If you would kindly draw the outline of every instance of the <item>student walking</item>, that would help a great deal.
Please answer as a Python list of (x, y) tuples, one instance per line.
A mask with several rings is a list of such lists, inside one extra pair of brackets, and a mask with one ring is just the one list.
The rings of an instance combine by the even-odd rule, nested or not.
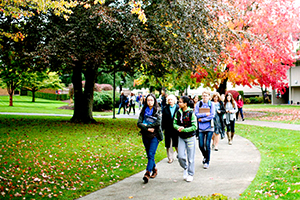
[(140, 133), (142, 134), (142, 139), (147, 155), (148, 161), (146, 169), (146, 172), (143, 178), (144, 182), (144, 183), (148, 183), (149, 179), (150, 178), (154, 178), (157, 176), (158, 172), (155, 162), (155, 155), (158, 145), (161, 140), (163, 140), (163, 135), (161, 129), (161, 112), (156, 100), (155, 95), (151, 94), (148, 94), (146, 98), (138, 119), (137, 126), (141, 129)]
[(243, 111), (243, 107), (244, 103), (241, 95), (239, 95), (237, 99), (237, 104), (238, 110), (236, 114), (236, 119), (238, 122), (238, 116), (240, 112), (240, 114), (243, 122), (245, 119), (244, 118)]
[(129, 115), (131, 111), (131, 107), (133, 110), (134, 116), (135, 114), (135, 104), (136, 98), (134, 94), (135, 93), (131, 93), (131, 96), (129, 98), (129, 108), (128, 115)]
[(179, 107), (177, 103), (177, 98), (173, 95), (169, 95), (167, 98), (167, 104), (164, 110), (163, 109), (162, 120), (162, 129), (164, 130), (165, 138), (165, 146), (167, 151), (168, 163), (172, 163), (174, 159), (174, 153), (173, 148), (174, 146), (176, 151), (178, 154), (178, 132), (173, 126), (175, 113), (178, 111)]
[(179, 131), (178, 146), (178, 159), (180, 166), (184, 169), (183, 178), (188, 182), (193, 181), (193, 176), (195, 172), (194, 162), (195, 152), (195, 147), (196, 141), (195, 132), (197, 128), (197, 123), (196, 118), (193, 111), (190, 107), (193, 103), (187, 96), (182, 96), (179, 100), (179, 109), (176, 113), (174, 119), (174, 128)]
[(126, 107), (127, 102), (126, 104), (127, 97), (125, 96), (123, 91), (122, 90), (120, 97), (119, 109), (117, 114), (121, 114), (120, 113), (122, 107), (124, 109), (124, 113), (125, 115)]
[(228, 93), (225, 97), (225, 104), (224, 106), (226, 111), (225, 116), (226, 117), (225, 120), (227, 130), (228, 144), (231, 145), (232, 145), (232, 141), (235, 133), (235, 123), (236, 113), (238, 109), (237, 110), (237, 105), (231, 93)]
[(217, 92), (213, 94), (212, 99), (215, 106), (215, 114), (213, 119), (214, 121), (214, 132), (212, 138), (213, 142), (212, 146), (215, 151), (219, 151), (218, 146), (220, 138), (221, 133), (222, 135), (224, 124), (223, 115), (225, 114), (225, 110), (223, 102), (221, 100), (220, 94)]
[(214, 129), (213, 125), (213, 121), (215, 109), (214, 104), (209, 100), (210, 96), (210, 92), (205, 90), (202, 94), (202, 100), (197, 103), (195, 109), (195, 114), (198, 120), (199, 138), (199, 147), (201, 152), (203, 156), (203, 168), (208, 170), (209, 166), (211, 150), (211, 142)]

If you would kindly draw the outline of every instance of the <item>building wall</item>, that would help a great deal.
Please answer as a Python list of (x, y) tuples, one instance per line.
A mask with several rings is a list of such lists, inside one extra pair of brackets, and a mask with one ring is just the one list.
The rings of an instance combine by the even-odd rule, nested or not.
[(0, 95), (8, 95), (7, 89), (5, 88), (6, 89), (0, 88)]

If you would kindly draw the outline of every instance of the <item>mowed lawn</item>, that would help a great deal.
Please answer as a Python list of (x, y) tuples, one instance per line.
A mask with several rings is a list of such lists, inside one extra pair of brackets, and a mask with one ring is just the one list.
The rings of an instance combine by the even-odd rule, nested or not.
[[(2, 198), (8, 199), (12, 198), (19, 199), (24, 196), (27, 199), (38, 199), (56, 197), (59, 199), (74, 199), (116, 182), (145, 169), (147, 162), (145, 151), (136, 124), (136, 120), (124, 119), (97, 119), (98, 123), (94, 124), (75, 124), (70, 122), (68, 117), (17, 116), (6, 116), (0, 115), (0, 139), (1, 143), (0, 156), (1, 179), (0, 186), (0, 194)], [(156, 157), (157, 161), (163, 159), (166, 155), (163, 143), (160, 143)]]

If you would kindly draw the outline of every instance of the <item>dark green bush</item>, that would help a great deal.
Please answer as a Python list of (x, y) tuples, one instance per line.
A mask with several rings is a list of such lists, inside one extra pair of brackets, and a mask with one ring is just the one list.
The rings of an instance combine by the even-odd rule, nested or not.
[[(49, 93), (35, 92), (35, 98), (40, 98), (52, 100), (67, 100), (69, 99), (69, 95), (67, 94), (53, 94)], [(32, 96), (32, 92), (30, 91), (28, 91), (27, 94), (27, 96)]]
[(110, 110), (113, 108), (113, 95), (111, 91), (104, 91), (100, 92), (94, 92), (93, 105), (93, 111)]
[(259, 96), (255, 97), (250, 97), (249, 99), (251, 104), (259, 104), (263, 102), (263, 97), (257, 97)]
[(250, 104), (251, 102), (249, 98), (245, 98), (244, 104), (245, 103), (246, 104)]

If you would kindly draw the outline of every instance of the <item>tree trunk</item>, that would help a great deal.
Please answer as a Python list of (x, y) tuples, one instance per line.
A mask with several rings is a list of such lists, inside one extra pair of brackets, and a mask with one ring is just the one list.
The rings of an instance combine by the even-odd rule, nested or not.
[(93, 102), (93, 96), (94, 86), (97, 74), (96, 67), (91, 66), (86, 70), (84, 74), (86, 79), (85, 83), (84, 92), (82, 90), (82, 75), (81, 77), (82, 69), (82, 65), (78, 63), (77, 63), (74, 69), (73, 70), (73, 74), (72, 79), (74, 90), (74, 111), (73, 116), (71, 120), (72, 122), (76, 122), (91, 123), (96, 122), (93, 118), (92, 114)]
[(225, 94), (227, 89), (227, 85), (228, 79), (227, 77), (226, 80), (225, 78), (221, 84), (220, 83), (218, 90), (217, 88), (217, 92), (221, 95), (221, 94)]
[(32, 91), (32, 102), (35, 102), (35, 92), (37, 91), (33, 90)]
[(262, 86), (261, 88), (263, 100), (263, 103), (265, 103), (265, 95), (264, 95), (266, 91), (266, 89), (264, 90)]
[(7, 83), (7, 89), (9, 96), (9, 106), (13, 106), (13, 96), (15, 88), (13, 83)]

